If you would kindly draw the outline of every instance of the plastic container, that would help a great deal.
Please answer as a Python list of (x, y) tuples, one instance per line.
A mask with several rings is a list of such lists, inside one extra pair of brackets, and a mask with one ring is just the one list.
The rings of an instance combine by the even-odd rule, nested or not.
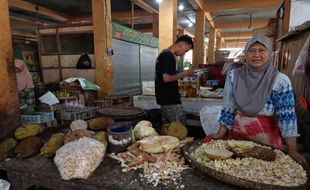
[(10, 188), (10, 183), (8, 181), (1, 179), (0, 180), (0, 189), (3, 190), (9, 190)]
[(38, 115), (24, 115), (22, 114), (21, 116), (22, 122), (27, 123), (32, 123), (41, 124), (49, 122), (55, 119), (54, 117), (54, 113), (52, 112), (37, 112)]
[(108, 130), (108, 138), (109, 148), (110, 152), (117, 153), (121, 152), (125, 152), (128, 146), (132, 144), (132, 126), (128, 124), (124, 123), (118, 123), (114, 125), (109, 127), (108, 126), (107, 132)]

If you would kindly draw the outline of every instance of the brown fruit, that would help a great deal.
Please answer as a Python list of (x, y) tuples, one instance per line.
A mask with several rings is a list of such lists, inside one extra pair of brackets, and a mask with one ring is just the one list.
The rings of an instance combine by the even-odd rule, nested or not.
[(40, 138), (38, 137), (29, 137), (23, 140), (15, 147), (14, 152), (17, 156), (18, 157), (25, 158), (30, 156), (33, 155), (39, 151), (43, 144)]
[(92, 135), (90, 131), (83, 129), (79, 129), (77, 130), (76, 130), (67, 134), (64, 139), (64, 144), (65, 144), (72, 141), (77, 140), (81, 138), (86, 136), (87, 137), (91, 137)]
[(97, 117), (99, 118), (95, 118), (91, 120), (90, 121), (88, 125), (90, 129), (95, 130), (101, 130), (105, 129), (109, 126), (113, 125), (116, 122), (113, 119), (105, 117)]

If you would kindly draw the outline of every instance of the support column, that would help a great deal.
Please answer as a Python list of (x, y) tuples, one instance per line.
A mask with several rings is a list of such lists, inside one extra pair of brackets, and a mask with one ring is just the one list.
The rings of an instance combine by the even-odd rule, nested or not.
[(208, 64), (210, 64), (214, 63), (215, 57), (214, 59), (215, 55), (215, 51), (214, 53), (215, 47), (214, 48), (215, 44), (215, 29), (210, 26), (209, 27), (209, 37), (208, 52)]
[(167, 48), (173, 44), (176, 38), (177, 18), (177, 0), (164, 0), (166, 1), (162, 1), (159, 5), (159, 51), (160, 53), (163, 49)]
[(112, 57), (107, 54), (107, 48), (112, 48), (112, 32), (111, 13), (111, 0), (92, 0), (92, 6), (93, 28), (94, 38), (95, 52), (96, 74), (96, 81), (97, 85), (99, 85), (101, 89), (98, 94), (99, 98), (106, 96), (112, 95), (113, 91), (113, 74)]
[(216, 50), (219, 50), (221, 47), (221, 43), (222, 41), (220, 36), (218, 35), (216, 35)]
[(1, 29), (0, 42), (1, 40), (0, 47), (1, 51), (0, 52), (0, 79), (1, 83), (0, 108), (0, 116), (1, 120), (0, 125), (0, 141), (5, 137), (7, 137), (12, 134), (17, 127), (21, 124), (19, 104), (18, 91), (17, 87), (15, 69), (13, 55), (12, 42), (9, 19), (8, 0), (0, 0), (0, 21)]
[(283, 5), (284, 3), (284, 15), (282, 23), (282, 31), (281, 35), (283, 35), (287, 33), (288, 33), (289, 29), (290, 16), (291, 6), (291, 0), (284, 0)]
[(153, 36), (158, 37), (159, 35), (159, 25), (158, 21), (159, 23), (158, 19), (159, 15), (155, 14), (153, 15), (153, 19), (152, 28)]
[(135, 7), (134, 1), (131, 1), (131, 29), (134, 29), (134, 5)]
[(222, 48), (226, 47), (225, 42), (225, 40), (223, 36), (221, 39), (221, 47), (224, 47)]
[(198, 65), (201, 64), (205, 64), (205, 54), (204, 52), (205, 48), (204, 44), (205, 32), (205, 12), (202, 10), (198, 10), (196, 13), (195, 35), (194, 43), (193, 60), (193, 68), (198, 68)]

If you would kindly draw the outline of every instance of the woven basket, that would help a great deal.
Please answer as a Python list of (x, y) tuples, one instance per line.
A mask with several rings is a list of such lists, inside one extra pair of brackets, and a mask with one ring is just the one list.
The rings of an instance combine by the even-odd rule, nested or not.
[(197, 170), (203, 173), (208, 176), (216, 179), (220, 181), (244, 188), (259, 190), (291, 190), (304, 190), (309, 189), (310, 186), (309, 171), (307, 171), (308, 179), (307, 183), (304, 184), (300, 186), (295, 186), (291, 187), (287, 186), (282, 186), (267, 184), (256, 182), (226, 174), (222, 172), (213, 169), (198, 162), (193, 158), (191, 157), (191, 153), (195, 151), (202, 143), (201, 141), (194, 141), (192, 144), (188, 145), (183, 148), (183, 153), (185, 158), (189, 163), (192, 166)]

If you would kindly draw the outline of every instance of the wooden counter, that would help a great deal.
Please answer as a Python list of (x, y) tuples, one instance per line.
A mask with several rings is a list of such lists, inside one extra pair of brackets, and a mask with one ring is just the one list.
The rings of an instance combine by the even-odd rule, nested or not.
[[(184, 111), (188, 113), (199, 113), (201, 109), (205, 106), (222, 106), (223, 100), (224, 99), (215, 99), (196, 97), (198, 98), (181, 98), (182, 103)], [(161, 107), (156, 103), (156, 99), (155, 96), (151, 96), (137, 95), (139, 96), (134, 96), (133, 99), (134, 107), (138, 107), (147, 110), (156, 108), (158, 109)]]
[(105, 159), (90, 177), (85, 180), (80, 179), (66, 180), (62, 180), (57, 168), (52, 159), (39, 156), (34, 156), (27, 159), (12, 159), (8, 161), (0, 162), (0, 169), (6, 171), (8, 176), (8, 180), (11, 184), (11, 190), (23, 190), (33, 185), (46, 188), (53, 190), (96, 190), (111, 189), (115, 190), (119, 189), (122, 190), (126, 189), (129, 190), (133, 189), (137, 190), (168, 189), (180, 189), (180, 185), (184, 185), (184, 189), (206, 190), (204, 189), (213, 190), (237, 190), (238, 188), (228, 185), (207, 177), (203, 174), (191, 169), (184, 170), (182, 173), (182, 178), (164, 185), (160, 183), (157, 187), (154, 187), (150, 184), (148, 184), (140, 177), (141, 171), (132, 171), (125, 173), (121, 171), (120, 164), (106, 156)]

